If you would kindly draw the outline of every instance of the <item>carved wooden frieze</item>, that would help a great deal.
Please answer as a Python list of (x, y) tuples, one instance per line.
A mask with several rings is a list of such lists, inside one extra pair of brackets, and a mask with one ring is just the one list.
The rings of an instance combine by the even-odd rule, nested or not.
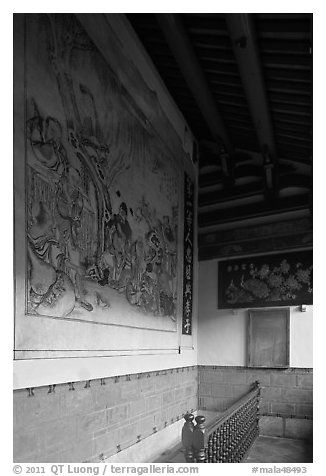
[(222, 261), (218, 262), (218, 308), (222, 309), (254, 307), (288, 306), (302, 304), (312, 304), (313, 294), (313, 268), (312, 251), (297, 252), (259, 256)]

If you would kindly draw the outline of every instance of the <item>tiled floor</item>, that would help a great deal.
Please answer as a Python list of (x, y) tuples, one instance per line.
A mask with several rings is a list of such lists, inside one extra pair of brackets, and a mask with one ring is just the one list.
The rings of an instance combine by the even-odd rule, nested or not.
[[(312, 456), (312, 445), (305, 441), (296, 439), (280, 438), (275, 437), (259, 436), (252, 447), (244, 463), (309, 463), (313, 461)], [(173, 463), (184, 463), (185, 460), (183, 452), (183, 448), (180, 446), (173, 450), (162, 454), (160, 459), (156, 462)]]

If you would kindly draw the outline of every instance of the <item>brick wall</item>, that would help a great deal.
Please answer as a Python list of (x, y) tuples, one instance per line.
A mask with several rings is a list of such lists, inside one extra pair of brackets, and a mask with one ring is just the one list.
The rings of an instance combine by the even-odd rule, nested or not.
[(146, 373), (135, 374), (76, 383), (17, 390), (14, 393), (14, 462), (98, 462), (136, 443), (181, 419), (184, 413), (197, 409), (198, 375), (198, 368), (194, 366)]
[(310, 439), (312, 435), (312, 425), (313, 405), (312, 398), (313, 376), (312, 369), (293, 368), (289, 369), (255, 369), (240, 367), (199, 366), (199, 410), (222, 412), (248, 391), (254, 381), (259, 380), (261, 387), (260, 415), (260, 434), (274, 436)]

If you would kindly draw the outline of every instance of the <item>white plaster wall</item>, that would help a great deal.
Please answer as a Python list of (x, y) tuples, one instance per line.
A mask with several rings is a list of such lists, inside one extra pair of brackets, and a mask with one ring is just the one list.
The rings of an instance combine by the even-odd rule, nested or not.
[(151, 371), (188, 366), (197, 365), (197, 353), (195, 349), (181, 349), (181, 355), (176, 351), (170, 354), (152, 355), (142, 355), (106, 357), (82, 358), (56, 359), (41, 359), (14, 361), (14, 389), (42, 386), (52, 384), (56, 384), (73, 381), (73, 382), (85, 380), (102, 378)]
[[(198, 365), (246, 366), (247, 314), (247, 309), (227, 310), (217, 310), (218, 270), (218, 260), (199, 262), (199, 285), (198, 298), (199, 302), (198, 315)], [(302, 313), (297, 306), (290, 308), (290, 367), (313, 368), (313, 306), (307, 306), (307, 311)]]

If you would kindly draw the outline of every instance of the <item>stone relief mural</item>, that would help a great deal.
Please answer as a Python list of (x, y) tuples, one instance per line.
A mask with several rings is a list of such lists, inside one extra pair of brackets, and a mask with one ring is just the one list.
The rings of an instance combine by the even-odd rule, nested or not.
[(94, 45), (73, 15), (41, 14), (26, 17), (26, 179), (25, 183), (26, 205), (26, 247), (27, 257), (25, 314), (103, 323), (116, 323), (116, 311), (129, 317), (128, 325), (142, 326), (138, 316), (163, 317), (175, 323), (177, 316), (177, 287), (179, 199), (178, 178), (173, 159), (158, 138), (149, 133), (126, 91), (109, 68)]

